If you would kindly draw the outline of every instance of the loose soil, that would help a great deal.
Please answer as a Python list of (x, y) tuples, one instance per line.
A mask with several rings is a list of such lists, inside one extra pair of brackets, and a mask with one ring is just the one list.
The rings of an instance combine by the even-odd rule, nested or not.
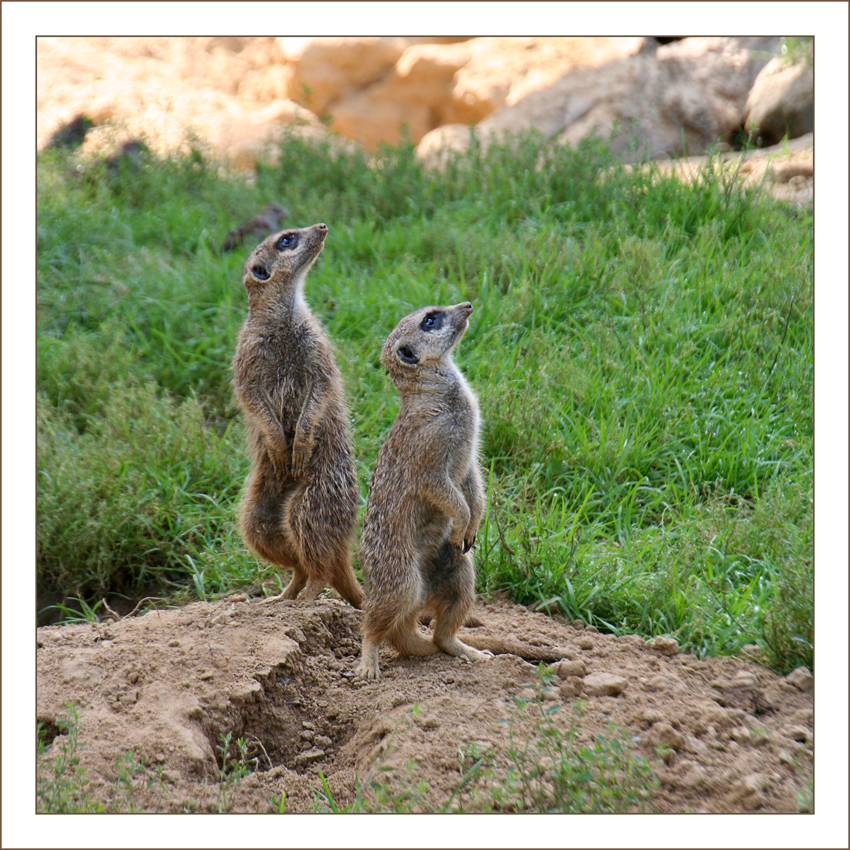
[[(266, 812), (285, 794), (286, 812), (314, 812), (322, 771), (338, 807), (354, 800), (355, 776), (363, 779), (375, 765), (417, 763), (416, 778), (427, 783), (426, 804), (436, 809), (447, 801), (465, 773), (458, 749), (471, 743), (504, 759), (512, 697), (537, 680), (536, 665), (509, 653), (483, 663), (469, 664), (442, 654), (428, 659), (400, 659), (392, 649), (381, 650), (382, 679), (367, 683), (353, 676), (359, 652), (359, 612), (330, 597), (309, 606), (283, 601), (266, 604), (239, 594), (217, 604), (200, 603), (105, 623), (42, 627), (37, 634), (37, 716), (53, 741), (47, 756), (56, 756), (63, 741), (57, 722), (71, 702), (79, 712), (80, 757), (92, 796), (106, 804), (114, 791), (115, 763), (132, 749), (149, 766), (161, 765), (164, 785), (147, 789), (139, 782), (134, 803), (145, 811), (216, 811), (221, 804), (218, 751), (222, 733), (247, 740), (251, 774), (225, 788), (231, 812)], [(581, 697), (578, 739), (583, 745), (608, 732), (610, 723), (623, 730), (634, 753), (649, 761), (659, 781), (649, 808), (659, 812), (794, 812), (813, 758), (812, 676), (802, 668), (782, 679), (748, 658), (698, 658), (679, 653), (674, 641), (662, 638), (647, 643), (637, 636), (613, 637), (496, 598), (475, 607), (478, 626), (460, 630), (469, 640), (496, 639), (528, 655), (552, 653), (555, 685), (547, 699), (563, 706), (552, 718), (564, 730), (576, 719), (571, 706)]]

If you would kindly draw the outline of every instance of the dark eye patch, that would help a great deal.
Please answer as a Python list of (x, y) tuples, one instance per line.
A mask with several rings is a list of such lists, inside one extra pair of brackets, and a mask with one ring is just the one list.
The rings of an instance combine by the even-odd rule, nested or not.
[(417, 363), (419, 359), (413, 351), (412, 349), (406, 346), (401, 346), (397, 352), (399, 357), (404, 363), (413, 364)]
[(433, 312), (426, 315), (423, 319), (420, 325), (421, 330), (427, 332), (439, 330), (442, 327), (444, 316), (443, 312)]
[(298, 234), (294, 233), (288, 233), (282, 235), (275, 244), (275, 248), (279, 251), (287, 249), (292, 249), (296, 247), (298, 243)]
[(255, 277), (261, 280), (268, 280), (270, 276), (270, 272), (265, 266), (260, 264), (256, 264), (256, 265), (252, 267), (252, 272)]

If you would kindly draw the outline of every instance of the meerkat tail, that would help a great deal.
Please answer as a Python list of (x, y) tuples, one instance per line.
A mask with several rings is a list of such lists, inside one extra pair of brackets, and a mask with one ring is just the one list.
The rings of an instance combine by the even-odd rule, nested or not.
[(464, 635), (464, 642), (474, 648), (484, 651), (488, 651), (495, 655), (509, 654), (518, 656), (524, 660), (532, 662), (542, 661), (548, 663), (559, 661), (564, 658), (564, 652), (557, 647), (551, 648), (535, 646), (518, 641), (505, 639), (489, 635)]

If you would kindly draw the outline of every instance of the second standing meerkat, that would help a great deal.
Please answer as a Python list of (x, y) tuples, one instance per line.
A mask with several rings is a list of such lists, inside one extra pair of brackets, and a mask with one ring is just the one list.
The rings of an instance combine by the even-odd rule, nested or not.
[(325, 334), (303, 298), (306, 275), (323, 249), (328, 226), (319, 223), (312, 227), (284, 231), (267, 238), (248, 256), (243, 279), (250, 309), (241, 330), (233, 363), (233, 387), (247, 420), (251, 468), (240, 507), (240, 530), (247, 545), (256, 555), (294, 572), (291, 580), (279, 598), (295, 599), (306, 584), (304, 601), (314, 601), (327, 584), (353, 605), (360, 607), (363, 592), (352, 570), (351, 549), (360, 499), (341, 378)]
[[(362, 656), (356, 672), (364, 678), (378, 678), (380, 643), (389, 642), (401, 655), (430, 655), (441, 650), (470, 661), (484, 660), (491, 655), (464, 644), (456, 635), (474, 601), (474, 568), (471, 550), (484, 511), (485, 495), (478, 463), (479, 412), (476, 397), (450, 356), (466, 330), (473, 306), (467, 302), (452, 306), (423, 308), (402, 319), (383, 346), (381, 358), (401, 396), (401, 407), (375, 462), (359, 550), (365, 581)], [(428, 638), (417, 628), (418, 617), (425, 609), (435, 614), (433, 638)]]

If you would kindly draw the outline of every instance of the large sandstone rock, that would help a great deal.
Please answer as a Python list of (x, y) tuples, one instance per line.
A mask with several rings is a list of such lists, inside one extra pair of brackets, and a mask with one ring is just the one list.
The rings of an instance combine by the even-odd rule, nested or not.
[(275, 161), (274, 144), (280, 142), (285, 133), (294, 132), (305, 137), (318, 139), (328, 134), (317, 116), (290, 100), (274, 100), (262, 110), (241, 112), (234, 104), (211, 120), (209, 132), (210, 139), (215, 148), (225, 155), (233, 167), (239, 170), (252, 170), (264, 153), (270, 153), (270, 161)]
[(747, 99), (745, 107), (745, 127), (761, 144), (770, 145), (777, 143), (787, 134), (792, 139), (814, 131), (814, 87), (813, 68), (804, 62), (790, 65), (784, 59), (777, 57), (770, 61), (759, 74)]
[(401, 138), (401, 125), (406, 124), (408, 136), (415, 144), (429, 131), (444, 124), (467, 124), (479, 121), (504, 105), (513, 103), (529, 92), (539, 89), (578, 67), (595, 67), (611, 60), (638, 52), (647, 43), (645, 38), (484, 37), (453, 44), (422, 44), (409, 46), (391, 70), (371, 85), (350, 92), (327, 106), (335, 131), (374, 150), (381, 140), (395, 145)]
[(325, 112), (329, 104), (350, 92), (355, 91), (378, 81), (393, 68), (405, 50), (413, 44), (429, 41), (450, 41), (458, 39), (410, 37), (281, 37), (279, 41), (280, 57), (286, 64), (286, 96), (318, 114)]
[[(645, 153), (649, 158), (682, 154), (683, 148), (692, 154), (704, 152), (711, 144), (728, 139), (743, 123), (744, 104), (758, 73), (778, 50), (780, 41), (774, 37), (720, 38), (687, 38), (658, 48), (654, 55), (647, 51), (594, 68), (584, 68), (565, 75), (547, 87), (531, 93), (477, 124), (482, 143), (530, 128), (538, 130), (547, 140), (575, 144), (596, 130), (605, 138), (614, 133), (611, 142), (613, 152), (633, 161)], [(432, 162), (440, 158), (435, 140), (425, 136), (418, 149), (421, 156)], [(453, 130), (442, 133), (455, 150), (462, 150), (469, 142)]]

